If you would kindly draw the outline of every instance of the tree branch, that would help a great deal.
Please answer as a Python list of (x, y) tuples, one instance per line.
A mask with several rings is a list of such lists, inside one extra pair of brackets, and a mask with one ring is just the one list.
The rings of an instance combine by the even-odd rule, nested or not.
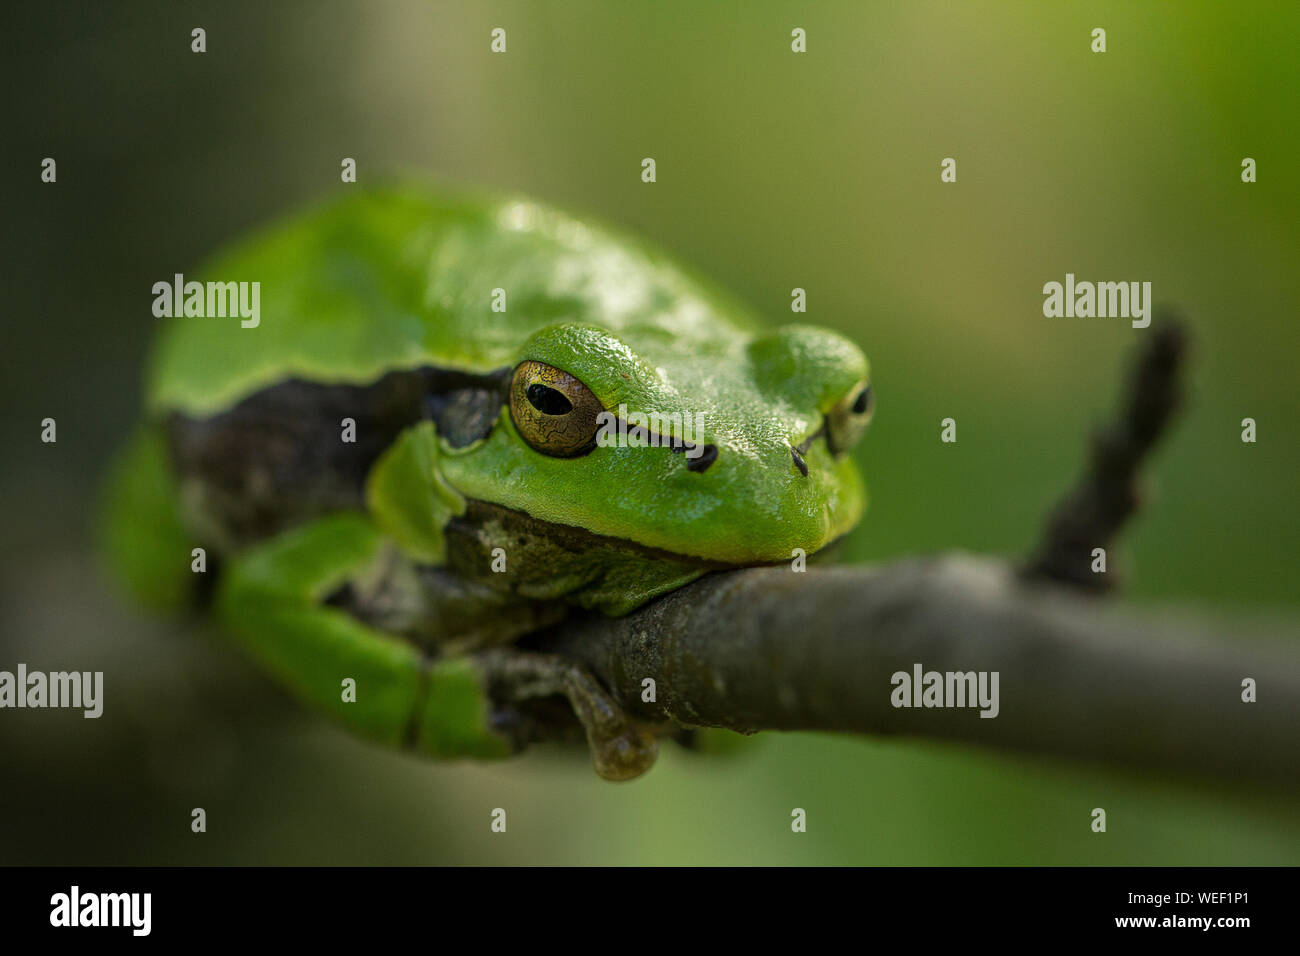
[[(1294, 646), (1243, 646), (1238, 633), (1173, 623), (1169, 615), (1134, 617), (1058, 587), (1026, 586), (1004, 562), (954, 555), (883, 566), (815, 569), (799, 575), (785, 568), (755, 568), (709, 576), (622, 619), (591, 618), (552, 633), (542, 646), (587, 665), (629, 711), (640, 719), (739, 730), (804, 730), (916, 735), (1182, 773), (1294, 784), (1300, 775), (1300, 671)], [(927, 672), (998, 671), (999, 715), (981, 719), (976, 708), (901, 708), (891, 704), (894, 673), (912, 674), (917, 663)], [(1247, 676), (1260, 682), (1260, 703), (1242, 703), (1242, 681)], [(656, 680), (656, 702), (642, 702), (643, 678)]]

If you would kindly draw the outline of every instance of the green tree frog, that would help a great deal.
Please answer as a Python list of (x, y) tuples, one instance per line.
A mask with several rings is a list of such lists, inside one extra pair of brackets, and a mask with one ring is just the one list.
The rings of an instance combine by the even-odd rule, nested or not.
[[(455, 195), (411, 185), (350, 193), (240, 241), (203, 269), (207, 280), (260, 282), (260, 321), (187, 314), (164, 320), (146, 379), (146, 420), (117, 460), (108, 488), (104, 530), (112, 561), (139, 599), (177, 607), (202, 594), (225, 628), (294, 693), (369, 738), (441, 757), (502, 757), (529, 742), (556, 707), (591, 746), (596, 771), (608, 779), (630, 779), (650, 766), (662, 728), (638, 726), (584, 668), (527, 648), (527, 635), (559, 624), (568, 613), (624, 614), (717, 568), (784, 562), (815, 552), (852, 529), (865, 509), (865, 490), (848, 453), (873, 415), (867, 360), (856, 345), (834, 332), (799, 324), (764, 328), (742, 305), (641, 242), (524, 199)], [(599, 441), (603, 421), (636, 415), (625, 441)], [(644, 422), (698, 425), (691, 436), (658, 434)]]

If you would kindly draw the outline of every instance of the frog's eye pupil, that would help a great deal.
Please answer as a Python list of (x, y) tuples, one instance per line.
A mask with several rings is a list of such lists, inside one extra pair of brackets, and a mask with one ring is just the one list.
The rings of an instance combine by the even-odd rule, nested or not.
[(852, 407), (854, 414), (863, 414), (870, 408), (871, 402), (871, 391), (870, 386), (866, 386), (858, 395)]
[(544, 414), (555, 416), (565, 415), (572, 411), (574, 405), (562, 392), (539, 383), (533, 383), (526, 388), (526, 396), (529, 402), (535, 409)]
[(573, 457), (585, 454), (594, 449), (604, 407), (585, 384), (565, 370), (534, 360), (524, 360), (516, 366), (511, 382), (508, 401), (511, 418), (519, 435), (533, 450), (552, 457)]

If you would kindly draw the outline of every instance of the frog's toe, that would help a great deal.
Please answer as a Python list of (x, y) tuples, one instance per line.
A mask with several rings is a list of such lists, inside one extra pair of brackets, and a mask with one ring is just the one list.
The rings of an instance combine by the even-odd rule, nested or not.
[(657, 739), (654, 734), (628, 720), (621, 732), (612, 736), (599, 737), (588, 728), (588, 739), (591, 749), (594, 768), (599, 776), (606, 780), (619, 781), (634, 779), (647, 771), (654, 764), (658, 751)]
[[(594, 769), (604, 779), (614, 781), (630, 780), (640, 775), (653, 766), (658, 750), (657, 739), (651, 728), (634, 720), (584, 666), (556, 655), (535, 653), (511, 648), (495, 648), (478, 654), (489, 675), (489, 686), (498, 706), (513, 707), (542, 698), (560, 696), (566, 700), (584, 731), (591, 750)], [(529, 722), (529, 730), (520, 739), (546, 739), (546, 732)]]

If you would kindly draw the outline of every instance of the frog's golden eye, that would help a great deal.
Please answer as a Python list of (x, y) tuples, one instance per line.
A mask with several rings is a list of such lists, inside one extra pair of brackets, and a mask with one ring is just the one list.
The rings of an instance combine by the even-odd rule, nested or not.
[(827, 443), (832, 453), (838, 454), (848, 450), (858, 441), (872, 418), (874, 410), (874, 393), (869, 383), (863, 382), (856, 386), (826, 414)]
[(529, 360), (520, 363), (515, 370), (510, 391), (510, 411), (515, 427), (528, 444), (538, 452), (555, 457), (572, 457), (586, 453), (594, 447), (599, 415), (605, 410), (592, 392), (579, 380), (565, 371), (543, 363)]

